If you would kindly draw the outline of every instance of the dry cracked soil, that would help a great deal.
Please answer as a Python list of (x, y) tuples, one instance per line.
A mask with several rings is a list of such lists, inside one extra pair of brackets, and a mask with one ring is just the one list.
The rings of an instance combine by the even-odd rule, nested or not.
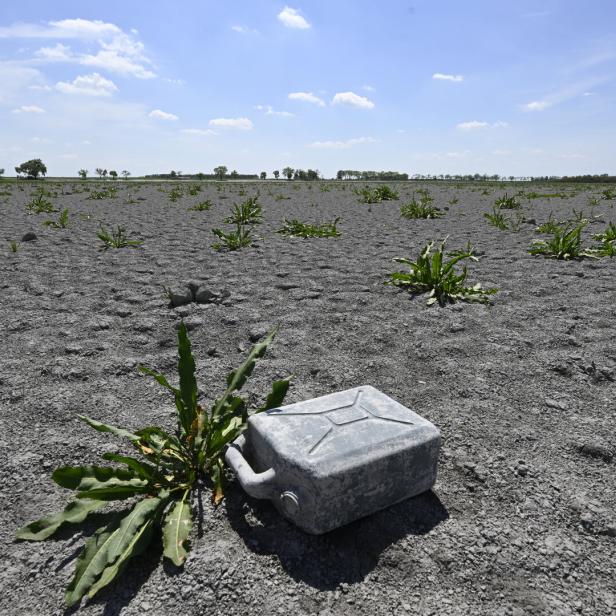
[[(68, 494), (50, 481), (51, 470), (60, 465), (96, 462), (102, 453), (127, 451), (119, 440), (93, 431), (75, 418), (80, 413), (132, 429), (155, 423), (173, 429), (173, 404), (164, 390), (136, 370), (140, 363), (172, 376), (176, 375), (176, 328), (183, 318), (190, 331), (203, 401), (220, 395), (226, 374), (239, 363), (251, 344), (277, 323), (281, 331), (249, 381), (249, 399), (260, 402), (273, 379), (294, 374), (287, 403), (369, 383), (433, 422), (443, 435), (436, 489), (321, 537), (308, 536), (280, 517), (269, 503), (252, 500), (231, 478), (225, 501), (215, 509), (205, 494), (189, 558), (181, 571), (163, 564), (157, 543), (128, 566), (120, 579), (79, 609), (85, 615), (179, 614), (368, 616), (393, 614), (522, 616), (543, 614), (605, 616), (616, 613), (616, 493), (614, 449), (616, 374), (616, 259), (558, 261), (530, 255), (526, 250), (551, 211), (558, 220), (581, 210), (596, 217), (584, 232), (585, 244), (615, 218), (614, 201), (600, 200), (600, 187), (516, 185), (507, 187), (510, 192), (564, 193), (562, 197), (521, 198), (525, 219), (518, 232), (500, 231), (483, 219), (505, 187), (426, 184), (445, 216), (435, 220), (401, 219), (399, 208), (418, 187), (415, 183), (398, 184), (401, 200), (361, 205), (351, 183), (204, 183), (200, 193), (170, 201), (171, 183), (119, 182), (115, 198), (89, 199), (96, 183), (0, 183), (2, 251), (0, 285), (0, 468), (1, 614), (30, 616), (65, 613), (63, 594), (84, 537), (68, 530), (42, 543), (15, 542), (15, 531), (27, 522), (62, 508)], [(500, 288), (492, 307), (460, 303), (442, 309), (383, 283), (397, 256), (415, 258), (426, 242), (447, 237), (452, 250), (472, 241), (481, 259), (469, 265), (469, 281)], [(220, 227), (232, 204), (258, 192), (264, 215), (255, 246), (234, 252), (215, 252), (211, 228)], [(320, 223), (340, 216), (341, 236), (335, 239), (292, 239), (276, 233), (284, 217)], [(69, 227), (57, 230), (41, 224), (58, 214), (30, 214), (25, 207), (39, 186), (45, 186), (56, 209), (69, 209)], [(218, 301), (170, 308), (162, 287), (180, 288), (194, 280)], [(136, 248), (99, 250), (99, 224), (122, 225), (144, 244)], [(214, 206), (207, 212), (188, 211), (188, 207), (209, 198)], [(36, 240), (20, 240), (29, 231)]]

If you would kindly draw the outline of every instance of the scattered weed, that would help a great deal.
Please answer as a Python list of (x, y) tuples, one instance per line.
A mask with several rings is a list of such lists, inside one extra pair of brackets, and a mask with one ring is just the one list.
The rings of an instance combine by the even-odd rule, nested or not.
[(534, 240), (532, 245), (527, 252), (533, 255), (539, 255), (553, 258), (561, 260), (566, 260), (588, 256), (594, 256), (590, 253), (582, 249), (581, 240), (581, 233), (588, 223), (586, 221), (576, 225), (567, 223), (557, 226), (552, 232), (552, 237), (547, 240)]
[(239, 204), (234, 204), (231, 216), (228, 217), (223, 221), (228, 224), (244, 225), (251, 224), (260, 224), (262, 221), (262, 211), (261, 207), (258, 203), (258, 195), (256, 195)]
[(198, 203), (193, 206), (188, 208), (188, 211), (207, 211), (211, 209), (212, 205), (211, 201), (209, 200), (205, 200), (205, 201)]
[(444, 250), (447, 237), (436, 250), (432, 252), (434, 242), (430, 242), (422, 251), (415, 262), (405, 258), (395, 258), (394, 261), (409, 266), (410, 272), (395, 272), (390, 275), (386, 283), (409, 290), (413, 294), (429, 293), (427, 304), (431, 305), (437, 302), (442, 306), (448, 303), (454, 303), (458, 300), (483, 303), (487, 304), (491, 302), (490, 296), (496, 293), (497, 289), (483, 289), (479, 283), (471, 287), (464, 286), (467, 276), (467, 270), (465, 266), (460, 274), (456, 272), (455, 265), (462, 260), (469, 259), (473, 261), (478, 261), (469, 242), (465, 251), (456, 251), (450, 259), (446, 260)]
[(48, 220), (43, 222), (44, 225), (53, 228), (58, 229), (62, 229), (67, 228), (69, 221), (69, 211), (65, 207), (61, 212), (58, 217), (58, 221)]
[(390, 200), (396, 200), (399, 198), (398, 194), (387, 186), (379, 186), (373, 189), (368, 186), (354, 191), (357, 195), (361, 197), (361, 202), (369, 204), (378, 203)]
[(328, 222), (317, 225), (304, 223), (296, 219), (290, 221), (285, 218), (283, 227), (277, 233), (293, 237), (309, 238), (318, 237), (337, 237), (341, 235), (337, 228), (340, 218), (336, 218), (333, 222)]
[(35, 214), (48, 213), (53, 213), (57, 211), (53, 207), (52, 203), (46, 199), (46, 193), (40, 191), (34, 195), (31, 201), (26, 204), (26, 207), (28, 211)]
[(429, 219), (440, 218), (445, 214), (437, 207), (430, 205), (433, 200), (427, 192), (418, 191), (420, 194), (419, 202), (416, 201), (414, 195), (411, 202), (408, 203), (401, 206), (400, 211), (402, 216), (409, 219)]
[[(17, 532), (17, 539), (35, 541), (47, 539), (64, 525), (82, 523), (90, 513), (99, 512), (113, 500), (120, 505), (103, 514), (104, 524), (88, 538), (76, 564), (74, 577), (67, 587), (65, 599), (69, 606), (77, 605), (86, 594), (91, 598), (120, 575), (129, 560), (144, 551), (155, 536), (162, 535), (163, 557), (177, 566), (183, 566), (189, 550), (188, 542), (193, 525), (192, 497), (204, 486), (212, 492), (212, 500), (216, 505), (223, 499), (224, 453), (226, 446), (244, 431), (249, 414), (247, 401), (237, 394), (251, 374), (257, 360), (263, 356), (276, 333), (272, 331), (264, 340), (253, 347), (245, 361), (228, 376), (224, 393), (207, 412), (198, 402), (198, 390), (195, 375), (195, 363), (185, 325), (182, 321), (178, 333), (178, 362), (179, 388), (172, 386), (163, 375), (141, 366), (141, 371), (151, 376), (173, 395), (177, 411), (177, 429), (171, 434), (158, 427), (149, 427), (133, 432), (83, 416), (78, 417), (95, 430), (112, 434), (128, 441), (134, 448), (138, 457), (125, 456), (110, 452), (103, 454), (103, 459), (122, 466), (66, 466), (58, 468), (52, 474), (53, 481), (61, 487), (75, 491), (75, 496), (62, 511), (28, 524)], [(275, 380), (263, 406), (253, 410), (252, 414), (281, 406), (289, 386), (289, 380)], [(127, 498), (137, 498), (130, 506), (121, 507)]]
[(505, 192), (504, 196), (497, 198), (494, 204), (497, 207), (504, 209), (517, 209), (521, 207), (521, 205), (514, 195), (510, 197)]
[(143, 242), (138, 240), (129, 240), (127, 235), (126, 235), (124, 227), (120, 226), (110, 232), (109, 233), (102, 224), (100, 230), (97, 234), (98, 238), (103, 242), (102, 249), (106, 250), (110, 248), (136, 247), (143, 244)]
[(19, 249), (20, 243), (14, 240), (11, 240), (9, 243), (10, 251), (13, 253), (17, 253)]
[(113, 186), (103, 187), (101, 190), (91, 190), (88, 199), (93, 200), (101, 200), (115, 198), (117, 194), (117, 188)]
[(212, 229), (212, 231), (221, 241), (214, 244), (211, 246), (216, 250), (221, 250), (225, 248), (228, 250), (237, 250), (246, 247), (252, 246), (251, 229), (241, 224), (237, 224), (234, 232), (226, 233), (220, 229)]

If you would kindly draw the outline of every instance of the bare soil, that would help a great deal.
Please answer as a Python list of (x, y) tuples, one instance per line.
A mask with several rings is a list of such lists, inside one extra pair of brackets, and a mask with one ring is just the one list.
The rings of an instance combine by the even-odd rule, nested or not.
[[(215, 509), (203, 495), (202, 520), (183, 571), (162, 565), (157, 545), (129, 565), (121, 579), (80, 610), (84, 615), (193, 614), (364, 616), (396, 614), (605, 616), (616, 613), (616, 485), (615, 476), (616, 310), (615, 259), (560, 261), (528, 255), (536, 224), (524, 223), (516, 234), (489, 226), (483, 216), (505, 188), (427, 185), (446, 217), (436, 220), (405, 220), (398, 209), (417, 187), (414, 183), (396, 185), (402, 200), (361, 205), (349, 183), (328, 183), (327, 193), (316, 183), (280, 182), (205, 184), (201, 193), (169, 201), (170, 184), (121, 184), (116, 198), (90, 201), (82, 183), (53, 184), (45, 182), (0, 185), (1, 228), (0, 291), (0, 540), (2, 547), (0, 613), (10, 615), (63, 614), (63, 597), (82, 538), (67, 531), (43, 543), (15, 543), (14, 532), (25, 523), (61, 508), (68, 496), (48, 478), (56, 466), (97, 461), (107, 451), (125, 451), (123, 442), (91, 430), (75, 418), (80, 413), (130, 429), (155, 424), (173, 427), (173, 405), (166, 392), (136, 370), (140, 363), (174, 376), (176, 368), (176, 328), (182, 317), (189, 327), (204, 401), (221, 393), (226, 375), (265, 331), (279, 323), (281, 332), (248, 383), (252, 399), (260, 402), (273, 378), (295, 374), (287, 399), (289, 403), (364, 384), (371, 384), (433, 422), (442, 431), (443, 443), (436, 489), (321, 537), (307, 536), (277, 514), (269, 503), (252, 500), (231, 480), (224, 503)], [(500, 288), (492, 307), (462, 303), (442, 308), (383, 284), (396, 256), (415, 258), (426, 242), (448, 236), (451, 249), (463, 248), (469, 239), (483, 256), (469, 267), (469, 281)], [(249, 197), (260, 189), (265, 222), (255, 230), (262, 239), (253, 247), (232, 253), (214, 252), (212, 227), (219, 227), (242, 189)], [(522, 199), (524, 215), (539, 223), (584, 209), (600, 188), (531, 186), (540, 193), (566, 192), (566, 198)], [(290, 239), (275, 233), (284, 217), (322, 223), (341, 216), (338, 239)], [(39, 185), (59, 194), (50, 198), (57, 209), (68, 208), (71, 216), (68, 229), (45, 228), (41, 223), (58, 215), (30, 215), (24, 206)], [(227, 298), (215, 303), (170, 308), (162, 286), (180, 288), (191, 280)], [(96, 233), (102, 221), (110, 228), (120, 224), (144, 242), (141, 247), (100, 251)], [(585, 231), (585, 242), (616, 218), (612, 201), (601, 201), (593, 212), (600, 218)], [(10, 252), (8, 243), (31, 231), (38, 237)], [(209, 197), (214, 205), (209, 212), (189, 212), (186, 208)]]

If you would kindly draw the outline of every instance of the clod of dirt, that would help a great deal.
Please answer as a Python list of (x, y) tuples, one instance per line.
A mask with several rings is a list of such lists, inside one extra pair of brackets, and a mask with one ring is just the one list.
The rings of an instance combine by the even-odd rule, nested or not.
[(189, 282), (185, 288), (168, 289), (167, 291), (170, 302), (170, 307), (174, 308), (191, 303), (206, 304), (215, 303), (219, 303), (230, 297), (230, 291), (224, 290), (217, 292), (205, 288), (201, 288), (198, 283), (193, 282)]
[(613, 460), (614, 454), (612, 450), (607, 446), (601, 443), (593, 442), (587, 442), (577, 446), (578, 450), (581, 454), (589, 457), (601, 459), (609, 464)]
[(33, 241), (38, 239), (36, 234), (33, 232), (27, 232), (22, 236), (21, 240), (22, 242)]

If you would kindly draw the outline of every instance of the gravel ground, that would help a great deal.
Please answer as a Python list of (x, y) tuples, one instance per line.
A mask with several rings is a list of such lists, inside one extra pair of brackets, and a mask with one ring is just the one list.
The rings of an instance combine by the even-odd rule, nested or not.
[[(65, 532), (43, 543), (15, 543), (14, 532), (25, 523), (62, 507), (68, 495), (48, 478), (54, 466), (96, 461), (101, 453), (122, 451), (122, 443), (88, 428), (75, 418), (80, 412), (129, 429), (154, 424), (173, 427), (172, 402), (163, 390), (135, 369), (141, 363), (173, 376), (176, 365), (176, 327), (182, 317), (190, 328), (203, 400), (210, 401), (221, 392), (225, 376), (264, 332), (277, 323), (281, 331), (249, 383), (250, 398), (260, 402), (273, 379), (295, 374), (287, 399), (289, 403), (364, 384), (375, 386), (440, 427), (443, 439), (437, 486), (432, 491), (321, 537), (307, 536), (279, 516), (270, 504), (250, 499), (231, 481), (224, 503), (215, 510), (204, 495), (202, 524), (192, 539), (192, 551), (182, 571), (163, 565), (156, 545), (128, 566), (121, 580), (80, 609), (83, 614), (367, 615), (396, 614), (498, 615), (581, 614), (600, 616), (616, 613), (615, 415), (616, 359), (614, 259), (562, 262), (529, 255), (526, 249), (537, 235), (529, 222), (516, 233), (498, 231), (482, 218), (503, 188), (427, 186), (447, 216), (438, 220), (404, 220), (397, 201), (371, 205), (359, 204), (350, 184), (331, 183), (328, 192), (315, 183), (205, 184), (200, 194), (169, 201), (170, 184), (122, 184), (115, 199), (89, 200), (80, 183), (50, 185), (54, 206), (70, 209), (70, 228), (52, 229), (40, 224), (53, 216), (26, 213), (33, 184), (0, 184), (2, 255), (0, 266), (0, 423), (0, 539), (2, 546), (0, 613), (12, 615), (63, 614), (63, 596), (82, 537)], [(397, 255), (415, 258), (425, 242), (449, 235), (450, 248), (463, 248), (469, 239), (483, 256), (469, 267), (469, 281), (500, 288), (492, 307), (460, 303), (443, 309), (382, 284)], [(213, 251), (211, 227), (219, 227), (242, 188), (249, 197), (260, 188), (264, 215), (258, 245), (231, 254)], [(551, 210), (558, 219), (584, 208), (600, 188), (558, 187), (568, 198), (523, 200), (525, 215), (543, 223)], [(316, 222), (342, 217), (340, 239), (290, 240), (276, 233), (284, 216)], [(162, 286), (180, 287), (191, 281), (226, 297), (215, 303), (169, 308)], [(101, 223), (122, 225), (145, 243), (140, 248), (99, 251), (96, 233)], [(600, 201), (586, 239), (616, 219), (612, 201)], [(214, 204), (209, 212), (188, 212), (187, 207), (208, 197)], [(8, 240), (19, 240), (29, 230), (38, 236), (10, 253)], [(416, 184), (401, 184), (401, 199), (409, 198)], [(555, 188), (532, 186), (539, 192), (554, 192)]]

